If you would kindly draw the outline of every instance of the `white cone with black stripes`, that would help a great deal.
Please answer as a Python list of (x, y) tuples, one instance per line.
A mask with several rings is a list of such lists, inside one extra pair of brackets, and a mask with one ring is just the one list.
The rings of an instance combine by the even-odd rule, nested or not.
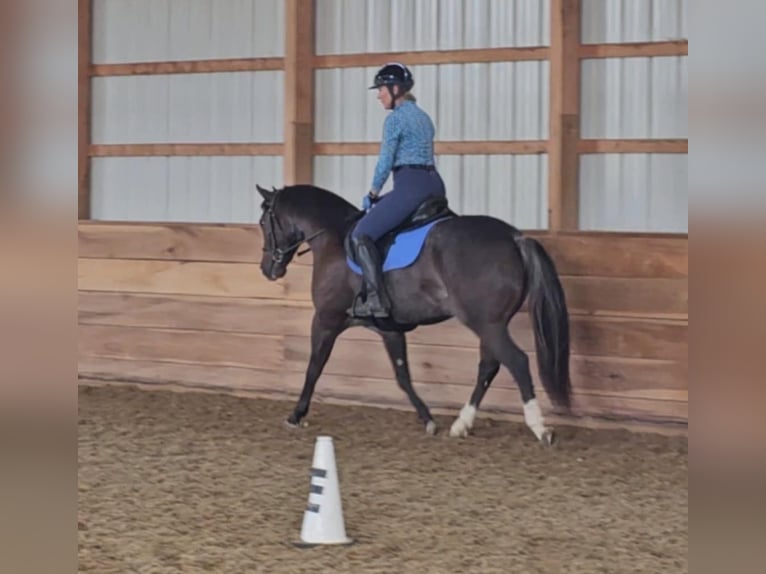
[(326, 436), (318, 436), (316, 440), (311, 471), (310, 489), (307, 506), (304, 515), (300, 538), (303, 544), (311, 545), (330, 544), (349, 544), (354, 541), (346, 535), (333, 441), (332, 437)]

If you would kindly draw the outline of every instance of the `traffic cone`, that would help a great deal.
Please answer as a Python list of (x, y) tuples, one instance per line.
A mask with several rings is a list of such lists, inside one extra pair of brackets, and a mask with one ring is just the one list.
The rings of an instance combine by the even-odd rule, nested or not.
[(316, 439), (311, 472), (310, 489), (307, 506), (305, 510), (301, 532), (301, 546), (328, 545), (346, 545), (354, 542), (346, 534), (332, 437), (319, 435)]

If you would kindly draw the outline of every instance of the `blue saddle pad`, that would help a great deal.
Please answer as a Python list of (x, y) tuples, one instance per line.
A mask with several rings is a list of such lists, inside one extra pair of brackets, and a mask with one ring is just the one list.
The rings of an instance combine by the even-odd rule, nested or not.
[[(416, 261), (421, 251), (426, 238), (431, 228), (436, 224), (449, 217), (445, 217), (433, 221), (423, 226), (402, 232), (396, 235), (387, 253), (382, 267), (384, 272), (407, 267)], [(347, 256), (347, 263), (353, 272), (360, 275), (362, 274), (361, 268)]]

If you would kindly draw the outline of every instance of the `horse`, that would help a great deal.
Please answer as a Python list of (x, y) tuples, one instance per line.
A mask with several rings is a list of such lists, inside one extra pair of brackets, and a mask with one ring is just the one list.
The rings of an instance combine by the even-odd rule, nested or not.
[(396, 381), (409, 400), (429, 435), (438, 431), (429, 409), (413, 388), (408, 367), (406, 333), (422, 325), (436, 324), (454, 318), (480, 338), (478, 371), (473, 391), (451, 426), (449, 436), (466, 437), (471, 432), (480, 404), (502, 364), (511, 374), (520, 390), (525, 424), (545, 446), (554, 443), (554, 430), (546, 425), (533, 386), (528, 356), (509, 335), (509, 323), (527, 299), (533, 330), (540, 379), (552, 405), (566, 412), (571, 408), (569, 321), (565, 295), (552, 259), (541, 244), (508, 223), (488, 215), (457, 215), (447, 206), (422, 206), (408, 220), (379, 241), (384, 255), (394, 240), (406, 233), (428, 228), (405, 264), (384, 267), (385, 284), (393, 307), (389, 318), (355, 317), (347, 311), (361, 292), (362, 278), (354, 269), (347, 241), (354, 224), (365, 212), (329, 190), (312, 185), (293, 185), (269, 190), (256, 184), (257, 191), (262, 196), (260, 226), (264, 240), (260, 271), (270, 282), (284, 277), (293, 258), (311, 250), (313, 254), (311, 293), (314, 310), (311, 326), (311, 351), (301, 392), (294, 409), (285, 422), (289, 427), (304, 427), (315, 386), (331, 354), (338, 336), (351, 327), (365, 327), (380, 335), (392, 365)]

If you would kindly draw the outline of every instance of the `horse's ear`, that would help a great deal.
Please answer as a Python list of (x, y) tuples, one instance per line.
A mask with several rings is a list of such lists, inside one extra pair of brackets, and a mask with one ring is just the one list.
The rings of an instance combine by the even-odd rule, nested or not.
[(266, 189), (262, 187), (258, 184), (256, 184), (256, 188), (265, 201), (270, 201), (276, 193), (276, 188), (272, 191)]

